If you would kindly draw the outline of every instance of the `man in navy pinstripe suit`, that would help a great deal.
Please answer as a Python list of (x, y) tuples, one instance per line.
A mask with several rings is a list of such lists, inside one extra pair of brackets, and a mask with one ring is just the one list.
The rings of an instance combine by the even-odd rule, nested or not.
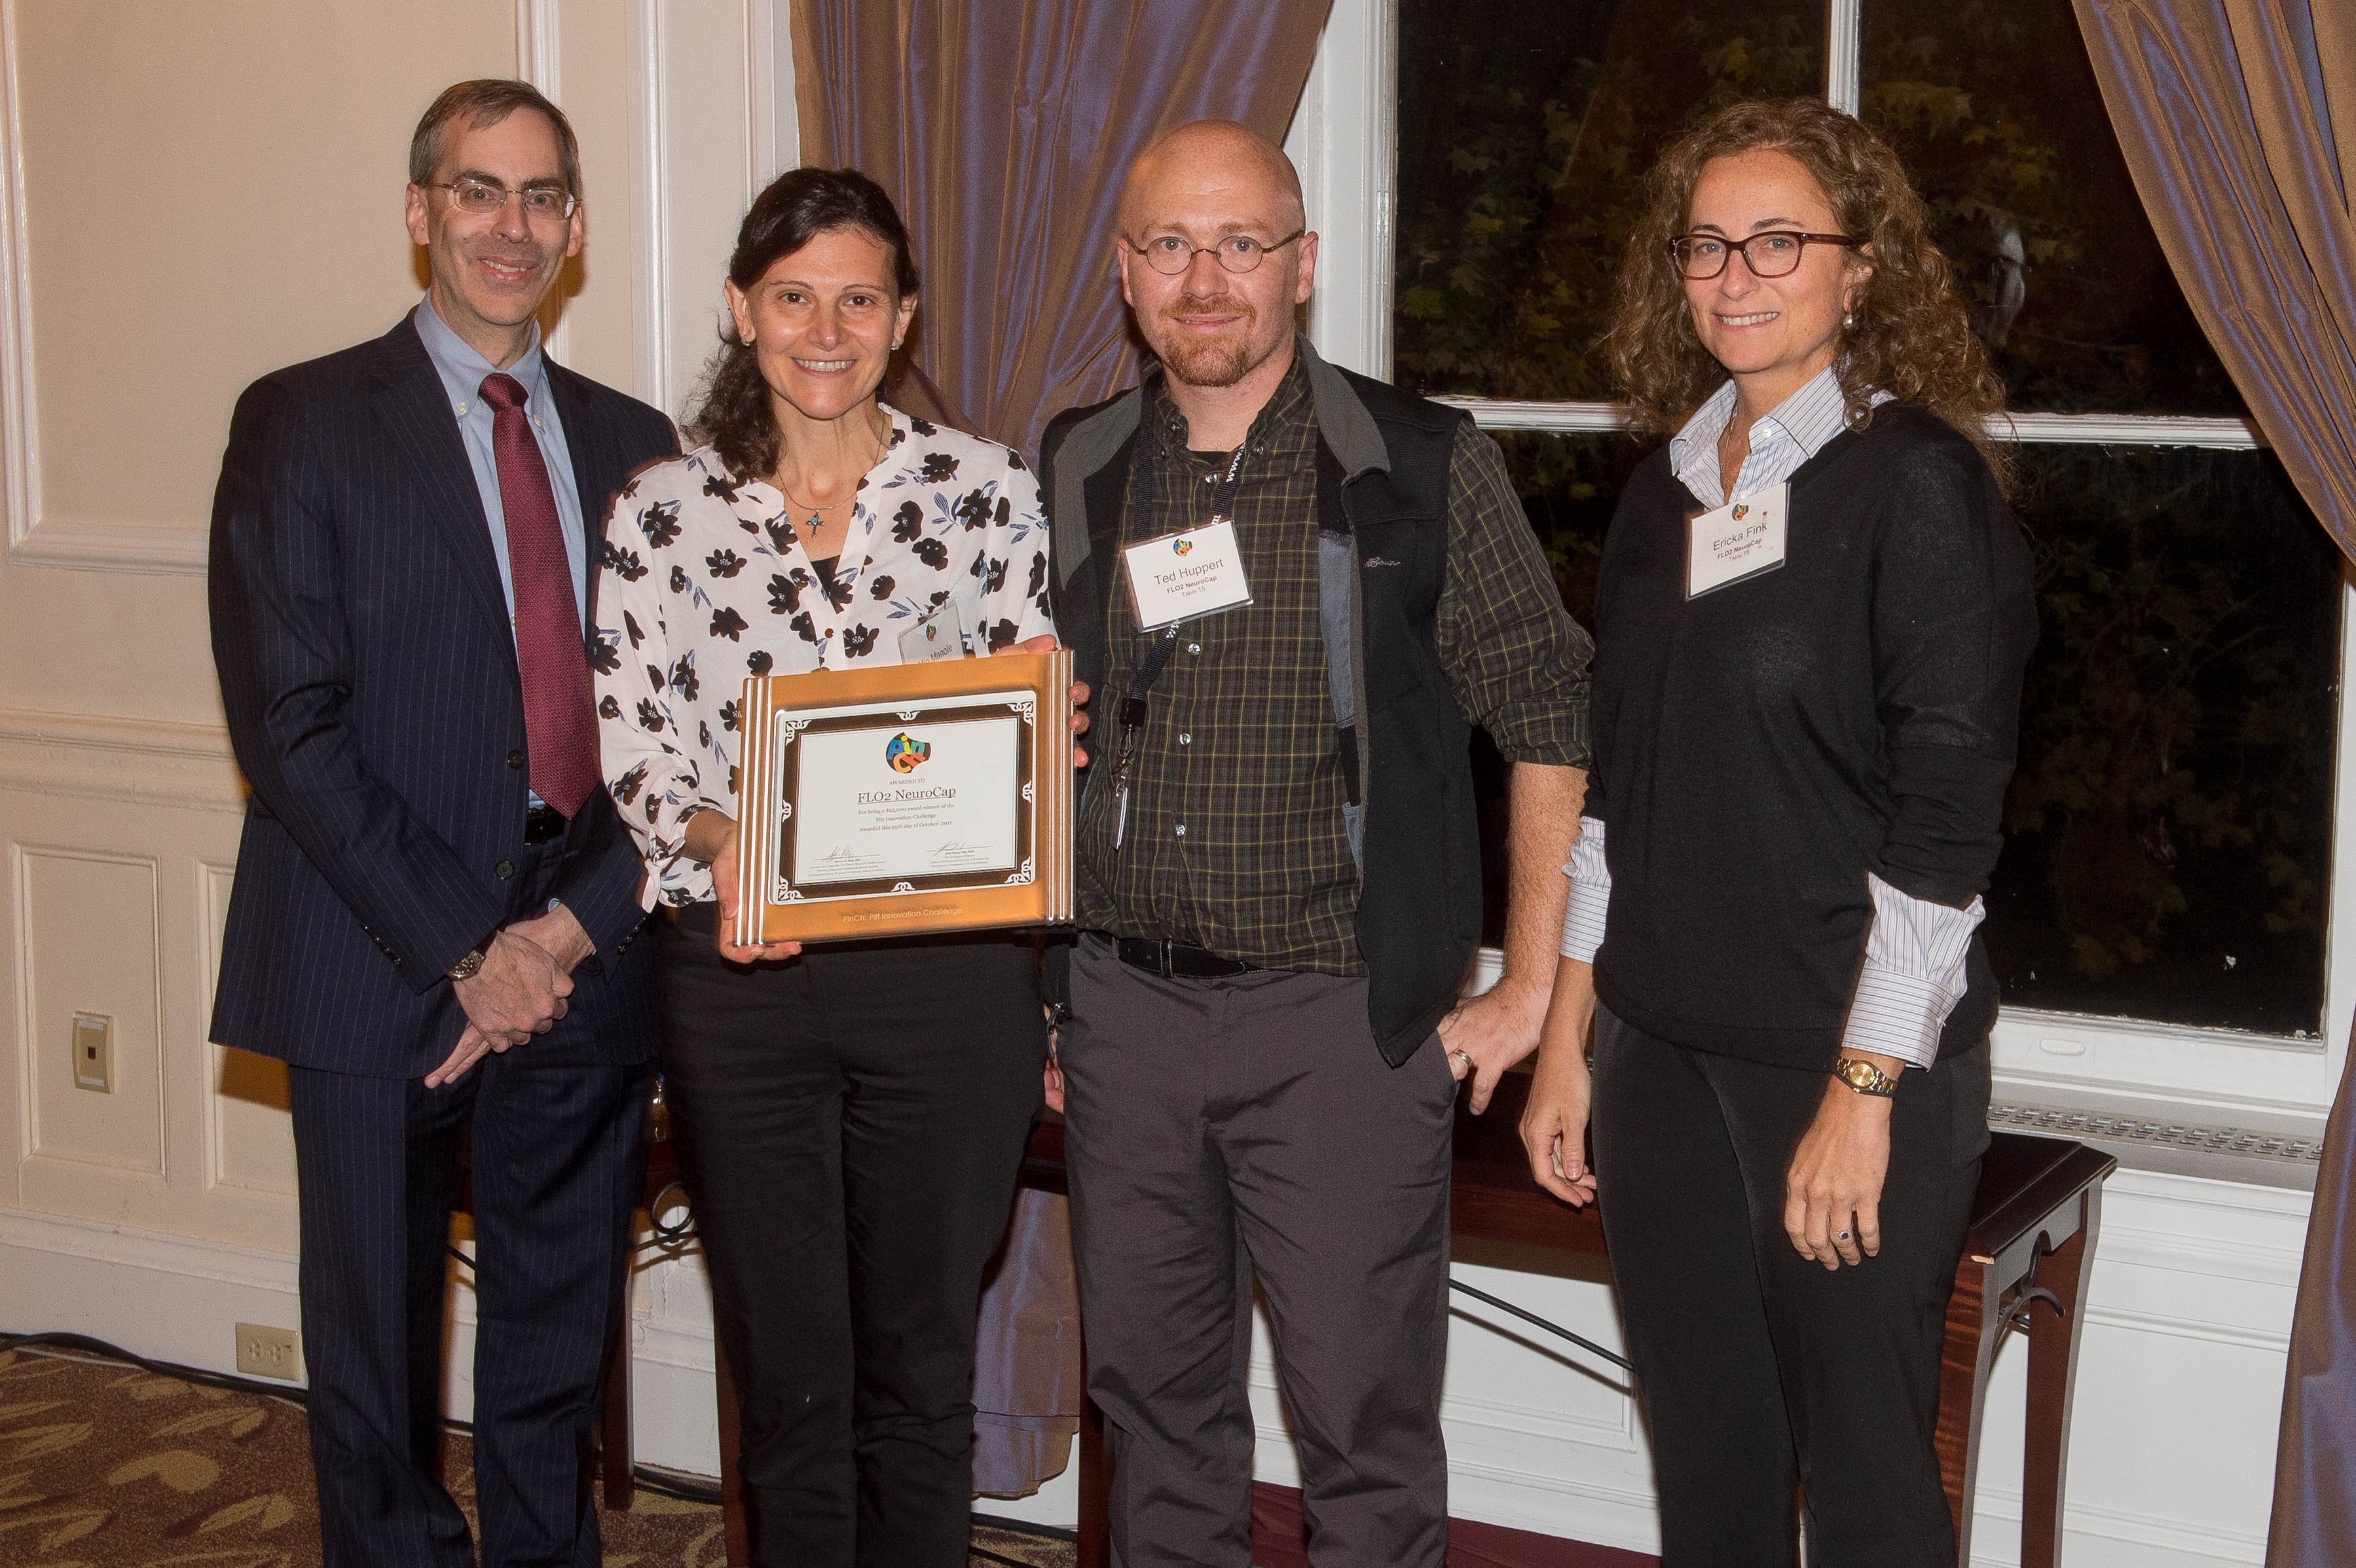
[(288, 1061), (300, 1183), (302, 1319), (327, 1564), (463, 1564), (472, 1558), (466, 1524), (439, 1477), (447, 1235), (461, 1140), (471, 1135), (477, 1249), (476, 1471), (484, 1564), (590, 1566), (600, 1560), (588, 1466), (601, 1351), (618, 1301), (656, 1035), (637, 859), (598, 777), (584, 625), (602, 515), (635, 467), (676, 451), (662, 414), (543, 359), (533, 315), (582, 234), (576, 143), (561, 112), (521, 82), (473, 81), (445, 91), (420, 123), (411, 153), (407, 224), (430, 261), (427, 297), (385, 337), (262, 379), (239, 400), (215, 502), (209, 576), (213, 645), (238, 760), (252, 788), (223, 948), (212, 1039)]

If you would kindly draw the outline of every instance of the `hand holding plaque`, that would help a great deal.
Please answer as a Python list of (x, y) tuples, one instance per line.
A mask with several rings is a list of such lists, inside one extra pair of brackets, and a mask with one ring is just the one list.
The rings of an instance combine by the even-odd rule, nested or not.
[(1070, 827), (1073, 794), (1069, 652), (1058, 651), (746, 679), (739, 784), (736, 943), (814, 941), (1068, 922), (1072, 917)]

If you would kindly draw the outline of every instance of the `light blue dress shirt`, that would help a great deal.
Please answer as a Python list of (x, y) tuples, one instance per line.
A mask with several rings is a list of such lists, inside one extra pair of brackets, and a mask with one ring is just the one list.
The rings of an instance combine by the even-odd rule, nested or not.
[[(480, 495), (511, 624), (515, 608), (514, 590), (493, 438), (495, 410), (480, 397), (480, 385), (496, 368), (441, 320), (428, 296), (415, 312), (414, 325), (448, 395)], [(536, 322), (527, 351), (504, 371), (527, 391), (525, 410), (545, 461), (559, 515), (576, 607), (585, 624), (587, 569), (582, 505), (565, 437), (549, 386)]]

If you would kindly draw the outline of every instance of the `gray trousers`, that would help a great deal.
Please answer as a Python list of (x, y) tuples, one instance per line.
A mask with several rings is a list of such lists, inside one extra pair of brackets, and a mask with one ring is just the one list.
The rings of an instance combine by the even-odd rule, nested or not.
[(1312, 1563), (1441, 1568), (1446, 1544), (1446, 1460), (1438, 1415), (1445, 1354), (1452, 1078), (1436, 1042), (1393, 1070), (1370, 1036), (1365, 980), (1270, 970), (1218, 979), (1164, 979), (1122, 965), (1103, 937), (1083, 935), (1072, 968), (1073, 1018), (1062, 1035), (1072, 1214), (1091, 1393), (1103, 1413), (1112, 1443), (1111, 1545), (1117, 1568), (1248, 1568), (1253, 1423), (1246, 1389), (1256, 1276), (1272, 1319), (1280, 1386), (1297, 1440)]

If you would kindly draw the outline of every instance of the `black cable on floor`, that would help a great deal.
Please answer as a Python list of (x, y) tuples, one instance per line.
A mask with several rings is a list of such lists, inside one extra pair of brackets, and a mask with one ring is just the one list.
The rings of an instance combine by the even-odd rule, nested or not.
[(1634, 1369), (1631, 1361), (1571, 1331), (1500, 1298), (1451, 1277), (1450, 1287), (1571, 1342), (1597, 1356), (1633, 1374)]

